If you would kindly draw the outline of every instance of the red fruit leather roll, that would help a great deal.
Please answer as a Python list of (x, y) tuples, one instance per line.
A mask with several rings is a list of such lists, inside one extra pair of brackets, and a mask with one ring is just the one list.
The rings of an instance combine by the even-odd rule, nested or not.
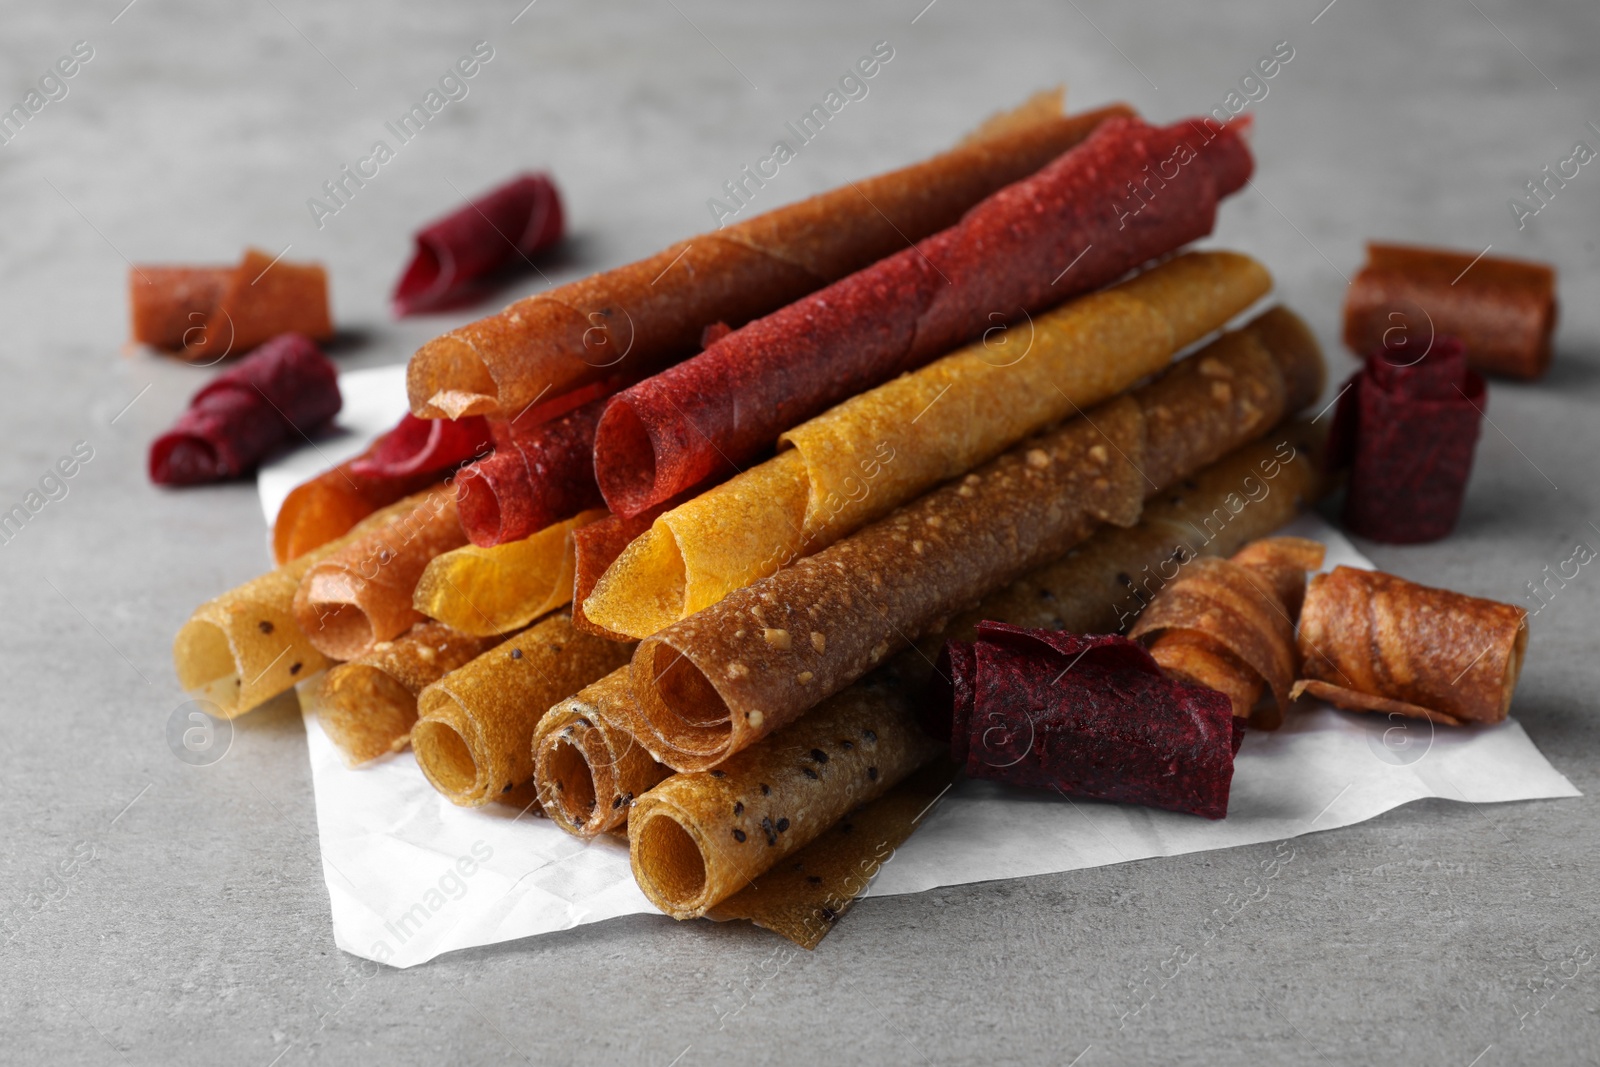
[(1344, 340), (1358, 355), (1413, 340), (1423, 344), (1437, 333), (1455, 336), (1465, 345), (1468, 364), (1479, 372), (1520, 379), (1534, 379), (1544, 374), (1551, 360), (1551, 338), (1557, 315), (1554, 269), (1544, 264), (1430, 248), (1368, 243), (1367, 262), (1348, 288), (1344, 311)]
[(1464, 347), (1453, 338), (1435, 337), (1431, 348), (1413, 362), (1395, 365), (1406, 350), (1375, 350), (1341, 395), (1329, 439), (1330, 463), (1351, 469), (1342, 522), (1352, 532), (1379, 542), (1405, 544), (1438, 540), (1449, 534), (1459, 517), (1486, 400), (1485, 379), (1468, 369)]
[(280, 565), (338, 537), (378, 509), (431, 486), (464, 461), (487, 454), (490, 446), (486, 420), (476, 416), (458, 420), (419, 420), (407, 413), (396, 427), (378, 438), (365, 452), (298, 485), (285, 497), (273, 525), (273, 554)]
[(1237, 741), (1231, 702), (1222, 692), (1170, 678), (1140, 645), (1123, 637), (1025, 629), (998, 622), (980, 622), (976, 642), (948, 642), (942, 656), (932, 698), (935, 736), (948, 736), (952, 754), (970, 776), (1020, 786), (1055, 790), (1066, 796), (1139, 804), (1221, 820), (1226, 814)]
[(336, 368), (306, 336), (286, 333), (274, 339), (202, 388), (172, 428), (152, 443), (149, 461), (150, 478), (157, 484), (178, 485), (200, 484), (238, 476), (254, 468), (268, 452), (325, 424), (341, 409)]
[(547, 174), (521, 174), (450, 214), (431, 222), (415, 236), (416, 252), (398, 282), (391, 301), (397, 317), (458, 304), (473, 291), (473, 283), (494, 272), (526, 262), (534, 254), (558, 242), (563, 235), (564, 219), (560, 195)]
[(483, 548), (523, 539), (553, 523), (603, 504), (595, 479), (593, 461), (594, 430), (608, 398), (594, 400), (559, 417), (524, 430), (517, 421), (499, 424), (496, 432), (503, 437), (494, 456), (466, 467), (457, 481), (457, 503), (462, 525), (472, 543)]
[(1099, 287), (1141, 264), (1211, 232), (1219, 199), (1242, 186), (1252, 170), (1251, 154), (1235, 130), (1186, 122), (1158, 128), (1136, 119), (1112, 118), (1040, 171), (993, 194), (970, 210), (956, 225), (723, 337), (699, 355), (621, 392), (606, 410), (596, 434), (595, 473), (610, 509), (629, 516), (686, 489), (719, 468), (743, 462), (771, 445), (780, 432), (869, 387), (932, 359), (988, 327)]

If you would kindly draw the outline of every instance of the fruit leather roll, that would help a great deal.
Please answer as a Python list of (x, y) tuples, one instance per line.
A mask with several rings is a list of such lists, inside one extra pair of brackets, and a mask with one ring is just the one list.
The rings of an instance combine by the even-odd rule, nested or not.
[(855, 807), (875, 799), (936, 755), (939, 747), (920, 731), (903, 690), (888, 696), (862, 685), (837, 695), (807, 716), (711, 770), (674, 775), (636, 800), (628, 817), (631, 864), (640, 889), (663, 911), (679, 919), (698, 917), (788, 855), (811, 842)]
[(319, 264), (286, 261), (249, 248), (237, 266), (173, 267), (133, 266), (128, 279), (133, 340), (178, 353), (184, 359), (214, 363), (227, 356), (241, 354), (278, 335), (295, 332), (320, 341), (334, 334), (329, 310), (326, 273)]
[(486, 454), (490, 447), (486, 421), (478, 417), (455, 420), (420, 420), (406, 413), (396, 427), (378, 438), (365, 452), (298, 485), (284, 498), (273, 525), (274, 558), (281, 564), (343, 534), (358, 521), (379, 508), (431, 486), (464, 461)]
[(1144, 641), (1155, 661), (1171, 675), (1223, 692), (1230, 699), (1234, 716), (1259, 728), (1274, 729), (1280, 726), (1299, 667), (1294, 627), (1305, 592), (1307, 572), (1321, 568), (1325, 550), (1321, 544), (1301, 538), (1272, 538), (1250, 543), (1229, 558), (1194, 559), (1172, 583), (1160, 591), (1129, 634)]
[(1543, 375), (1551, 360), (1551, 339), (1557, 315), (1554, 269), (1544, 264), (1437, 249), (1369, 242), (1366, 262), (1347, 290), (1344, 312), (1344, 340), (1362, 358), (1381, 348), (1418, 350), (1426, 347), (1436, 335), (1452, 335), (1464, 342), (1468, 363), (1478, 372), (1529, 380)]
[(566, 831), (585, 839), (625, 825), (632, 802), (672, 772), (649, 752), (628, 726), (638, 721), (628, 669), (624, 666), (551, 708), (539, 722), (533, 740), (535, 775), (539, 800), (546, 813)]
[(182, 688), (214, 702), (224, 717), (235, 718), (288, 689), (328, 665), (328, 659), (313, 645), (297, 621), (293, 607), (296, 593), (306, 572), (317, 563), (413, 511), (418, 501), (405, 499), (362, 520), (345, 535), (199, 606), (175, 637), (173, 652), (176, 673)]
[(983, 622), (975, 642), (949, 641), (939, 664), (939, 679), (930, 698), (929, 731), (949, 742), (953, 756), (969, 776), (1093, 799), (1138, 804), (1218, 819), (1226, 816), (1236, 743), (1243, 736), (1226, 694), (1167, 674), (1138, 643), (1122, 637), (1024, 629), (997, 622)]
[(1520, 607), (1412, 583), (1392, 575), (1340, 566), (1311, 580), (1300, 617), (1299, 642), (1304, 677), (1294, 685), (1293, 696), (1308, 694), (1348, 710), (1398, 714), (1451, 725), (1500, 722), (1506, 717), (1523, 662), (1528, 638), (1527, 612)]
[[(1212, 231), (1219, 200), (1244, 184), (1253, 162), (1237, 131), (1226, 129), (1206, 140), (1188, 123), (1159, 127), (1116, 117), (1038, 172), (995, 194), (968, 212), (956, 225), (721, 338), (696, 357), (622, 391), (608, 405), (595, 434), (595, 473), (610, 510), (627, 516), (674, 495), (727, 464), (740, 464), (772, 445), (780, 433), (861, 391), (925, 363), (992, 327), (1109, 283), (1139, 265)], [(1149, 200), (1122, 201), (1150, 169), (1180, 158), (1185, 161)]]
[(468, 467), (457, 481), (457, 501), (462, 525), (472, 543), (485, 548), (521, 540), (561, 519), (604, 505), (594, 477), (593, 446), (595, 427), (607, 400), (601, 397), (543, 423), (528, 426), (520, 419), (496, 424), (497, 447), (494, 455)]
[(419, 495), (414, 506), (315, 562), (306, 572), (294, 597), (294, 616), (312, 644), (331, 659), (352, 660), (370, 652), (377, 642), (395, 639), (423, 617), (412, 605), (417, 581), (432, 558), (465, 542), (455, 511), (455, 499), (451, 487), (443, 486)]
[(643, 641), (632, 663), (634, 691), (654, 730), (675, 749), (695, 754), (671, 763), (681, 771), (710, 767), (784, 725), (943, 619), (1084, 540), (1103, 522), (1126, 527), (1138, 520), (1143, 501), (1248, 441), (1315, 397), (1321, 386), (1321, 356), (1308, 330), (1288, 311), (1277, 308), (1187, 359), (1147, 386), (1035, 438), (849, 537)]
[(321, 725), (351, 768), (405, 748), (416, 718), (419, 691), (493, 647), (502, 637), (484, 638), (460, 633), (441, 623), (428, 620), (417, 624), (394, 641), (379, 642), (370, 652), (356, 660), (332, 666), (320, 679), (314, 679), (303, 693)]
[(429, 561), (416, 584), (412, 602), (415, 610), (465, 633), (486, 636), (508, 632), (571, 602), (574, 567), (574, 533), (581, 527), (606, 515), (597, 509), (554, 524), (522, 540), (485, 548), (470, 544), (439, 554)]
[(427, 418), (500, 413), (507, 418), (546, 392), (555, 395), (624, 366), (641, 376), (696, 352), (705, 326), (719, 321), (737, 325), (765, 314), (954, 223), (970, 207), (998, 189), (1032, 173), (1078, 142), (1109, 116), (1132, 114), (1124, 105), (1070, 117), (1049, 114), (965, 144), (922, 163), (846, 186), (674, 245), (649, 258), (518, 301), (499, 313), (452, 331), (420, 348), (407, 369), (412, 411)]
[(1222, 252), (1186, 254), (1105, 291), (1082, 298), (1013, 329), (1003, 341), (985, 340), (859, 395), (782, 435), (790, 450), (663, 514), (598, 583), (582, 610), (595, 624), (641, 639), (802, 557), (822, 548), (941, 482), (991, 458), (1030, 433), (1107, 399), (1167, 365), (1176, 352), (1222, 326), (1268, 291), (1272, 281), (1264, 268), (1247, 256)]
[(632, 647), (574, 630), (565, 612), (545, 619), (425, 688), (418, 697), (419, 719), (412, 731), (412, 743), (419, 766), (435, 788), (459, 806), (481, 806), (529, 783), (534, 771), (532, 741), (538, 723), (549, 708), (626, 663)]

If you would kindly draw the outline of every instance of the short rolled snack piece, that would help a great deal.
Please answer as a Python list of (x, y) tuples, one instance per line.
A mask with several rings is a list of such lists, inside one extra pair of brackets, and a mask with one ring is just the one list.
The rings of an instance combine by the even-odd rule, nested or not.
[(1308, 694), (1348, 710), (1399, 714), (1450, 725), (1502, 722), (1506, 717), (1523, 662), (1528, 638), (1527, 612), (1520, 607), (1416, 584), (1389, 574), (1340, 566), (1311, 580), (1300, 617), (1299, 645), (1304, 677), (1293, 686), (1293, 697)]
[(351, 768), (405, 748), (417, 716), (417, 696), (423, 688), (492, 648), (501, 638), (483, 638), (463, 634), (433, 620), (418, 623), (395, 641), (380, 642), (362, 658), (333, 666), (306, 690), (307, 700), (321, 725)]
[(586, 839), (624, 826), (633, 801), (671, 774), (628, 730), (626, 724), (637, 716), (629, 706), (633, 701), (628, 669), (622, 667), (551, 708), (538, 724), (533, 740), (536, 785), (540, 802), (546, 813), (564, 830)]
[(329, 664), (298, 624), (293, 603), (304, 574), (315, 564), (368, 533), (413, 510), (417, 501), (407, 499), (375, 513), (358, 523), (349, 533), (199, 606), (175, 636), (173, 651), (176, 672), (182, 688), (215, 703), (223, 717), (234, 718), (282, 693)]
[(1139, 519), (1142, 501), (1260, 435), (1287, 414), (1314, 399), (1321, 386), (1321, 356), (1307, 328), (1290, 313), (1277, 308), (1184, 361), (1150, 384), (1034, 439), (818, 553), (642, 641), (632, 664), (635, 697), (658, 737), (674, 750), (662, 758), (680, 771), (711, 767), (803, 714), (806, 709), (861, 677), (891, 652), (992, 592), (1088, 538), (1102, 522), (1128, 527)]
[(936, 755), (939, 747), (922, 733), (903, 694), (888, 699), (865, 685), (842, 693), (754, 748), (739, 753), (714, 770), (674, 775), (635, 801), (629, 816), (630, 857), (636, 881), (647, 897), (663, 911), (679, 919), (699, 917), (786, 856), (811, 842), (855, 807), (878, 797)]
[(1551, 339), (1557, 316), (1554, 269), (1541, 263), (1432, 248), (1368, 242), (1366, 264), (1350, 283), (1344, 306), (1344, 340), (1361, 358), (1376, 350), (1426, 346), (1437, 335), (1454, 335), (1464, 343), (1469, 364), (1478, 372), (1520, 379), (1534, 379), (1546, 372), (1552, 356)]
[(599, 625), (642, 639), (711, 604), (721, 597), (835, 541), (939, 483), (992, 458), (1028, 434), (1109, 398), (1165, 367), (1176, 352), (1222, 326), (1269, 290), (1272, 279), (1258, 262), (1237, 253), (1213, 252), (1182, 255), (1108, 290), (1091, 294), (961, 350), (855, 397), (782, 434), (790, 450), (661, 515), (599, 581), (583, 611)]
[(1295, 623), (1304, 595), (1307, 572), (1321, 568), (1325, 550), (1320, 543), (1301, 538), (1271, 538), (1250, 543), (1230, 558), (1195, 559), (1142, 613), (1129, 635), (1144, 642), (1153, 658), (1170, 674), (1225, 693), (1231, 701), (1233, 715), (1262, 729), (1275, 729), (1280, 725), (1299, 666), (1295, 642)]
[(320, 264), (291, 262), (250, 248), (234, 267), (182, 267), (132, 266), (128, 279), (133, 340), (178, 353), (184, 359), (214, 363), (229, 355), (239, 355), (282, 333), (298, 333), (319, 341), (334, 335), (329, 311), (326, 272)]
[(434, 557), (466, 542), (456, 515), (454, 489), (444, 486), (419, 494), (413, 507), (320, 559), (306, 571), (294, 599), (295, 618), (313, 645), (331, 659), (350, 660), (368, 653), (376, 643), (397, 637), (423, 618), (413, 607), (413, 594), (419, 577)]
[(604, 510), (590, 510), (548, 527), (524, 539), (485, 549), (469, 543), (432, 557), (414, 586), (413, 605), (416, 611), (470, 635), (489, 636), (511, 631), (570, 603), (573, 588), (574, 532), (579, 528), (606, 516)]
[(632, 647), (574, 630), (566, 613), (544, 619), (425, 688), (418, 697), (419, 719), (412, 731), (412, 743), (419, 766), (431, 784), (455, 804), (479, 807), (531, 781), (534, 772), (532, 738), (539, 721), (549, 708), (626, 663)]
[(407, 384), (413, 412), (426, 418), (499, 413), (508, 418), (546, 392), (552, 396), (621, 369), (642, 375), (698, 352), (704, 326), (719, 321), (738, 325), (765, 314), (954, 223), (969, 208), (998, 189), (1032, 173), (1081, 140), (1108, 117), (1132, 114), (1125, 104), (1064, 118), (1057, 103), (1053, 115), (1029, 108), (1027, 122), (991, 134), (915, 165), (860, 181), (678, 243), (650, 257), (518, 301), (501, 312), (449, 332), (419, 349), (408, 367)]

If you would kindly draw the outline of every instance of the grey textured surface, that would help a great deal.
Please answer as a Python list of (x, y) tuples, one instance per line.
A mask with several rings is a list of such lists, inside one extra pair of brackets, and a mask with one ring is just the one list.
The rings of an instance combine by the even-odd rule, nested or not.
[[(142, 353), (124, 354), (126, 261), (229, 260), (248, 242), (329, 264), (339, 322), (358, 336), (337, 353), (345, 367), (397, 362), (453, 319), (388, 320), (384, 304), (414, 226), (522, 165), (551, 166), (567, 194), (576, 241), (549, 273), (557, 281), (640, 256), (710, 224), (705, 201), (878, 40), (892, 41), (895, 59), (758, 200), (759, 209), (924, 156), (1034, 88), (1065, 79), (1077, 108), (1121, 97), (1164, 119), (1215, 106), (1256, 59), (1287, 38), (1296, 53), (1257, 105), (1258, 184), (1226, 205), (1218, 241), (1260, 255), (1327, 345), (1336, 378), (1349, 368), (1335, 341), (1341, 293), (1369, 235), (1540, 257), (1560, 266), (1565, 303), (1554, 372), (1538, 385), (1496, 384), (1461, 530), (1438, 546), (1368, 549), (1379, 564), (1412, 578), (1511, 601), (1581, 540), (1599, 546), (1593, 406), (1600, 392), (1596, 233), (1600, 170), (1588, 166), (1520, 233), (1506, 199), (1580, 139), (1600, 145), (1599, 9), (1592, 3), (1426, 2), (980, 4), (975, 0), (714, 5), (703, 0), (586, 4), (560, 0), (469, 5), (152, 0), (49, 4), (8, 0), (0, 5), (0, 101), (17, 100), (75, 40), (91, 41), (95, 56), (0, 154), (1, 504), (8, 509), (79, 439), (95, 458), (0, 554), (4, 846), (0, 846), (0, 1061), (87, 1063), (823, 1063), (1578, 1063), (1600, 1055), (1600, 893), (1594, 873), (1600, 818), (1592, 798), (1475, 808), (1427, 801), (1349, 829), (1303, 837), (1269, 892), (1205, 945), (1201, 924), (1274, 854), (1265, 846), (864, 902), (814, 954), (793, 954), (757, 930), (638, 917), (379, 973), (333, 948), (301, 724), (290, 707), (251, 714), (220, 764), (193, 769), (168, 752), (163, 729), (182, 697), (170, 670), (169, 639), (195, 603), (262, 570), (266, 557), (253, 486), (161, 493), (143, 477), (144, 449), (208, 374)], [(1586, 793), (1600, 792), (1595, 650), (1600, 578), (1586, 569), (1538, 617), (1515, 712), (1550, 759)], [(480, 38), (496, 50), (480, 77), (319, 232), (304, 203)], [(1172, 977), (1176, 947), (1200, 952)]]

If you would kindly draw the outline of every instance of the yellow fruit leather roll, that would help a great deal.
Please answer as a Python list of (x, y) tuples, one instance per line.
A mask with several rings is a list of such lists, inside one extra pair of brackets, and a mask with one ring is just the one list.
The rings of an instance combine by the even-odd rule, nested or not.
[(628, 669), (624, 666), (551, 708), (538, 723), (533, 741), (536, 786), (542, 808), (559, 826), (578, 837), (589, 838), (624, 826), (633, 801), (671, 773), (627, 727), (637, 721)]
[(548, 617), (423, 689), (418, 698), (419, 719), (411, 731), (417, 762), (431, 784), (458, 806), (481, 806), (529, 782), (533, 776), (532, 739), (537, 723), (552, 706), (626, 663), (632, 646), (575, 630), (567, 613)]
[(350, 532), (199, 606), (175, 636), (173, 652), (176, 673), (183, 689), (214, 703), (224, 717), (235, 718), (293, 687), (296, 683), (325, 668), (329, 661), (299, 626), (293, 608), (295, 595), (306, 572), (314, 565), (413, 509), (419, 498), (410, 497), (361, 520)]
[(571, 602), (574, 572), (574, 530), (605, 517), (605, 510), (590, 510), (547, 527), (526, 538), (486, 548), (467, 543), (430, 559), (415, 587), (412, 606), (418, 612), (469, 635), (489, 636), (514, 630)]
[(874, 800), (940, 752), (940, 746), (919, 729), (903, 687), (885, 691), (862, 685), (840, 694), (810, 714), (712, 770), (674, 775), (635, 801), (628, 820), (631, 864), (640, 889), (664, 912), (680, 919), (700, 916), (787, 856), (811, 842), (856, 806)]
[(466, 635), (438, 622), (426, 619), (395, 640), (380, 642), (362, 658), (333, 666), (304, 690), (308, 704), (348, 765), (355, 767), (406, 747), (417, 716), (417, 697), (423, 688), (481, 655), (501, 639)]
[(1234, 252), (1185, 254), (1109, 289), (1081, 298), (1023, 323), (992, 331), (992, 336), (845, 402), (783, 435), (781, 455), (662, 515), (613, 562), (582, 606), (587, 617), (614, 631), (642, 639), (882, 516), (933, 486), (992, 458), (1030, 433), (1102, 402), (1167, 366), (1176, 352), (1219, 328), (1269, 291), (1271, 278), (1258, 262)]
[(423, 617), (412, 606), (415, 587), (429, 560), (466, 542), (457, 514), (455, 489), (444, 485), (415, 497), (416, 505), (317, 561), (306, 571), (294, 598), (294, 615), (313, 645), (331, 659), (350, 660), (368, 653), (378, 642), (395, 639)]
[(1150, 384), (1023, 443), (1006, 454), (827, 548), (642, 641), (631, 664), (634, 694), (652, 730), (679, 754), (662, 754), (679, 771), (711, 768), (855, 681), (891, 653), (950, 616), (1088, 538), (1102, 522), (1125, 527), (1138, 521), (1144, 500), (1262, 434), (1287, 414), (1316, 398), (1322, 379), (1321, 354), (1305, 325), (1287, 311), (1275, 309), (1174, 367)]

